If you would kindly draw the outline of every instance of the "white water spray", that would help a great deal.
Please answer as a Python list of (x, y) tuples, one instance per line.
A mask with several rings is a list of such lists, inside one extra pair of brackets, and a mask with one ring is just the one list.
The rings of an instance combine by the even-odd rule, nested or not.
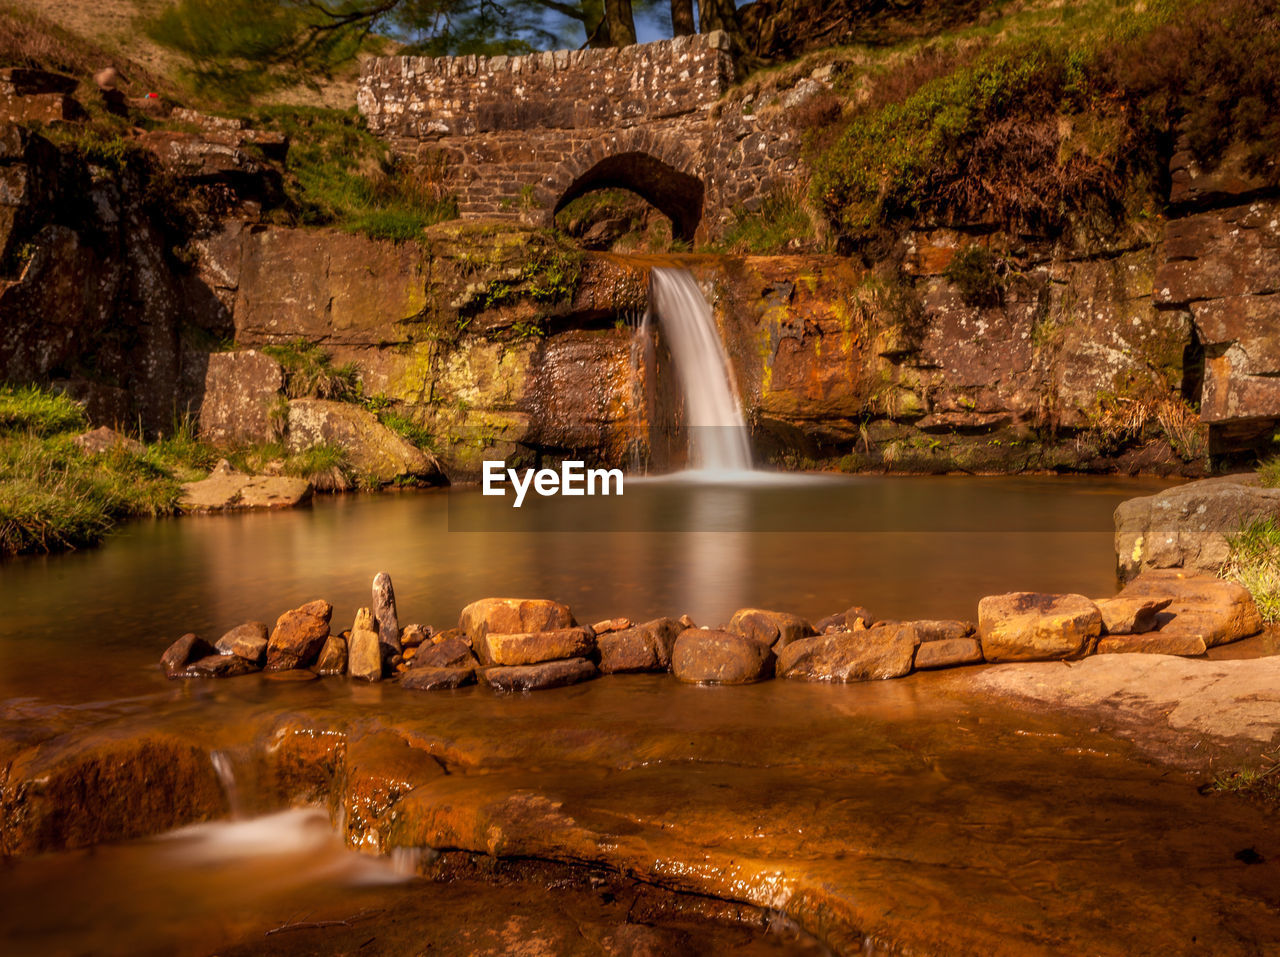
[(682, 269), (655, 268), (651, 272), (651, 300), (663, 330), (684, 396), (691, 468), (704, 473), (743, 473), (752, 470), (750, 446), (744, 417), (733, 384), (727, 355), (720, 340), (711, 308), (690, 272)]

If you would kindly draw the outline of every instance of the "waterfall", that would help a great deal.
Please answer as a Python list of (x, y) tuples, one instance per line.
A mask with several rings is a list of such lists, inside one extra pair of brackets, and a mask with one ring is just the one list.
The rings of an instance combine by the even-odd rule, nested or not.
[(688, 431), (690, 465), (695, 470), (705, 472), (744, 472), (752, 469), (750, 446), (745, 422), (732, 380), (728, 358), (720, 339), (711, 309), (691, 274), (683, 269), (656, 268), (651, 271), (651, 300), (668, 345), (684, 397), (686, 426)]
[(235, 773), (230, 756), (226, 751), (215, 750), (210, 753), (211, 762), (228, 801), (229, 808), (232, 819), (239, 819), (244, 817)]

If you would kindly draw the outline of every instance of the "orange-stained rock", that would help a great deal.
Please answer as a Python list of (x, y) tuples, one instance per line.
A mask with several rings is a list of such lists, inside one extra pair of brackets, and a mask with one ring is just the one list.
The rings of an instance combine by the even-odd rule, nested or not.
[(411, 690), (444, 690), (456, 688), (472, 682), (476, 673), (474, 667), (466, 666), (448, 667), (421, 666), (408, 669), (402, 675), (400, 681), (401, 687)]
[(278, 618), (268, 643), (266, 669), (272, 671), (308, 666), (320, 652), (329, 633), (329, 620), (333, 608), (327, 601), (317, 600), (285, 613)]
[(1171, 602), (1171, 598), (1158, 599), (1117, 597), (1108, 599), (1095, 600), (1103, 619), (1103, 633), (1107, 635), (1136, 635), (1151, 631), (1160, 626), (1159, 615)]
[(216, 649), (193, 633), (187, 633), (171, 644), (161, 656), (161, 666), (168, 678), (179, 677), (184, 668), (193, 661), (216, 653)]
[(976, 638), (963, 637), (924, 642), (918, 646), (914, 661), (915, 670), (924, 670), (950, 667), (983, 662), (983, 657), (980, 643)]
[(479, 674), (483, 681), (495, 690), (505, 692), (518, 692), (540, 690), (559, 687), (590, 679), (597, 674), (597, 668), (591, 661), (581, 658), (574, 658), (520, 666), (495, 666), (482, 669)]
[(658, 671), (666, 671), (670, 668), (672, 654), (676, 640), (685, 627), (678, 619), (660, 618), (626, 629), (596, 637), (600, 660), (599, 669), (604, 673)]
[(1096, 654), (1137, 653), (1198, 657), (1204, 655), (1207, 649), (1204, 639), (1200, 635), (1167, 633), (1161, 631), (1138, 634), (1120, 634), (1099, 638)]
[(901, 627), (909, 633), (917, 645), (934, 642), (949, 641), (965, 638), (973, 633), (975, 627), (969, 622), (954, 620), (915, 620), (901, 623)]
[(910, 672), (915, 654), (915, 642), (911, 633), (899, 626), (890, 625), (871, 630), (830, 633), (793, 642), (780, 650), (777, 670), (779, 677), (817, 681), (845, 682), (888, 679), (899, 677)]
[(429, 668), (445, 668), (474, 667), (477, 662), (470, 647), (459, 638), (451, 638), (440, 642), (420, 646), (414, 660), (414, 669)]
[(514, 634), (568, 628), (577, 625), (568, 606), (554, 601), (543, 599), (487, 598), (468, 604), (460, 614), (459, 627), (479, 654), (483, 651), (483, 637), (489, 633)]
[(316, 665), (316, 670), (319, 675), (326, 676), (336, 676), (345, 674), (347, 666), (348, 645), (347, 638), (342, 635), (330, 634), (326, 640), (319, 655)]
[(676, 640), (672, 657), (672, 670), (678, 680), (690, 683), (747, 684), (766, 679), (773, 675), (774, 655), (769, 645), (728, 631), (691, 628), (682, 632)]
[(1159, 633), (1168, 637), (1201, 638), (1207, 647), (1231, 642), (1258, 633), (1262, 628), (1261, 615), (1247, 589), (1237, 583), (1205, 575), (1189, 574), (1179, 569), (1154, 569), (1142, 573), (1121, 591), (1118, 597), (1124, 599), (1171, 600), (1158, 615)]
[(589, 628), (578, 627), (517, 634), (500, 634), (491, 632), (486, 635), (482, 643), (486, 651), (485, 660), (489, 663), (502, 666), (527, 665), (562, 659), (589, 657), (596, 649), (595, 636)]
[(1102, 628), (1102, 617), (1096, 605), (1085, 596), (1070, 594), (1063, 595), (1029, 592), (1015, 592), (985, 597), (979, 603), (978, 631), (985, 659), (992, 662), (1049, 660), (1076, 657), (1089, 653)]
[(778, 649), (796, 640), (816, 634), (814, 627), (806, 619), (787, 613), (751, 608), (745, 608), (737, 611), (732, 617), (728, 625), (727, 630), (766, 644)]
[(852, 629), (860, 619), (865, 627), (870, 627), (876, 620), (869, 610), (862, 606), (853, 606), (843, 612), (823, 618), (814, 624), (815, 631), (819, 634), (835, 631), (847, 631)]

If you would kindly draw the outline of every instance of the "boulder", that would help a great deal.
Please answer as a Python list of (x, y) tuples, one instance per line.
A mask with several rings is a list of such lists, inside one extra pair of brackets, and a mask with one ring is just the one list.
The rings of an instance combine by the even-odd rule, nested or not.
[(307, 666), (316, 658), (329, 634), (329, 620), (333, 607), (324, 601), (316, 601), (286, 612), (278, 618), (268, 642), (266, 667), (270, 672)]
[(459, 627), (478, 654), (483, 651), (483, 637), (489, 633), (512, 634), (569, 628), (577, 625), (567, 605), (543, 599), (487, 598), (468, 604), (460, 614)]
[(351, 464), (357, 471), (383, 484), (408, 479), (442, 482), (444, 477), (437, 460), (380, 423), (374, 413), (354, 404), (318, 399), (296, 399), (289, 402), (287, 446), (291, 452), (299, 452), (323, 443), (335, 445), (345, 450)]
[(1280, 517), (1280, 490), (1259, 487), (1255, 476), (1227, 476), (1193, 482), (1152, 495), (1123, 501), (1114, 511), (1115, 545), (1121, 578), (1128, 581), (1146, 569), (1181, 568), (1194, 573), (1215, 574), (1228, 557), (1227, 537), (1255, 518)]
[(103, 426), (76, 436), (72, 441), (83, 450), (91, 454), (100, 454), (118, 449), (135, 454), (141, 454), (146, 450), (142, 443), (107, 427)]
[(787, 613), (751, 608), (737, 610), (726, 627), (728, 631), (759, 641), (777, 649), (799, 639), (809, 637), (816, 634), (813, 626), (805, 619)]
[(425, 643), (429, 643), (432, 637), (432, 629), (428, 626), (417, 624), (408, 624), (401, 630), (400, 641), (402, 648), (411, 648), (419, 646)]
[(190, 662), (217, 653), (215, 648), (193, 633), (187, 633), (171, 644), (161, 656), (161, 665), (167, 677), (172, 678), (179, 677), (181, 673)]
[(974, 637), (959, 637), (922, 642), (916, 649), (914, 664), (915, 670), (925, 670), (943, 668), (982, 662), (983, 658), (980, 642)]
[(594, 677), (598, 671), (591, 661), (581, 658), (575, 658), (522, 666), (501, 666), (485, 668), (479, 672), (481, 678), (494, 690), (504, 692), (521, 692), (547, 689), (575, 683)]
[(474, 667), (477, 662), (470, 647), (460, 639), (452, 638), (436, 644), (421, 645), (413, 659), (413, 669)]
[(659, 618), (634, 627), (598, 636), (597, 643), (600, 659), (600, 669), (603, 673), (665, 671), (670, 669), (673, 649), (679, 635), (685, 628), (679, 620), (670, 618)]
[(348, 652), (347, 638), (343, 635), (330, 634), (323, 646), (316, 663), (315, 669), (317, 674), (327, 676), (340, 676), (346, 673)]
[(284, 370), (277, 361), (256, 350), (209, 353), (199, 414), (199, 434), (203, 440), (216, 444), (264, 443), (275, 439), (279, 423), (272, 423), (273, 407), (278, 401), (285, 382)]
[(978, 611), (978, 629), (984, 659), (991, 662), (1049, 660), (1077, 657), (1089, 654), (1102, 628), (1102, 617), (1096, 605), (1083, 595), (1016, 592), (982, 598)]
[(1157, 615), (1158, 633), (1168, 639), (1177, 636), (1190, 639), (1201, 638), (1207, 647), (1231, 642), (1259, 633), (1263, 625), (1259, 611), (1247, 589), (1237, 583), (1208, 576), (1170, 569), (1146, 571), (1127, 585), (1117, 597), (1121, 599), (1170, 600)]
[(313, 491), (310, 483), (302, 479), (279, 476), (258, 476), (239, 472), (223, 460), (213, 471), (207, 479), (182, 484), (180, 507), (188, 511), (208, 511), (238, 508), (276, 508), (293, 507), (310, 500)]
[(401, 687), (412, 690), (438, 690), (453, 689), (472, 682), (476, 673), (474, 667), (414, 667), (405, 672), (400, 679)]
[(254, 621), (241, 624), (225, 633), (214, 645), (220, 654), (236, 654), (257, 664), (261, 664), (265, 658), (269, 634), (267, 623)]
[(779, 677), (817, 681), (847, 682), (896, 678), (911, 672), (916, 648), (914, 638), (909, 630), (892, 626), (878, 629), (830, 633), (794, 642), (779, 650), (778, 673)]
[(901, 627), (909, 631), (918, 646), (928, 643), (957, 640), (970, 636), (974, 630), (973, 623), (957, 620), (918, 620), (902, 623)]
[(1118, 598), (1094, 600), (1102, 616), (1104, 635), (1136, 635), (1151, 631), (1158, 627), (1158, 613), (1170, 604), (1172, 599)]
[(839, 632), (851, 630), (857, 620), (861, 619), (866, 627), (870, 627), (875, 621), (874, 617), (864, 606), (853, 606), (845, 611), (822, 619), (813, 626), (818, 635), (834, 631)]
[(235, 655), (222, 655), (217, 653), (193, 660), (175, 677), (186, 678), (221, 678), (236, 677), (259, 670), (254, 663)]
[(533, 664), (560, 659), (589, 657), (596, 649), (595, 635), (588, 627), (573, 628), (514, 634), (488, 633), (484, 639), (485, 656), (488, 663), (508, 666)]
[(678, 680), (691, 683), (745, 684), (767, 679), (773, 674), (774, 654), (768, 644), (728, 631), (691, 628), (683, 631), (677, 638), (672, 655), (672, 670)]
[(387, 658), (403, 651), (400, 637), (400, 631), (395, 596), (390, 576), (384, 572), (378, 572), (372, 582), (373, 612), (380, 641), (387, 650)]

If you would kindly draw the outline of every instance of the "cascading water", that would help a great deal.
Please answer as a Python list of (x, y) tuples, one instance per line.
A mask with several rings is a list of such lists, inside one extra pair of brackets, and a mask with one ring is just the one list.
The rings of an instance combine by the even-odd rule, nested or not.
[(712, 311), (690, 272), (682, 269), (656, 268), (651, 271), (651, 303), (663, 330), (684, 396), (691, 468), (704, 473), (740, 473), (752, 470), (751, 452), (745, 420), (732, 381), (728, 358), (718, 334)]

